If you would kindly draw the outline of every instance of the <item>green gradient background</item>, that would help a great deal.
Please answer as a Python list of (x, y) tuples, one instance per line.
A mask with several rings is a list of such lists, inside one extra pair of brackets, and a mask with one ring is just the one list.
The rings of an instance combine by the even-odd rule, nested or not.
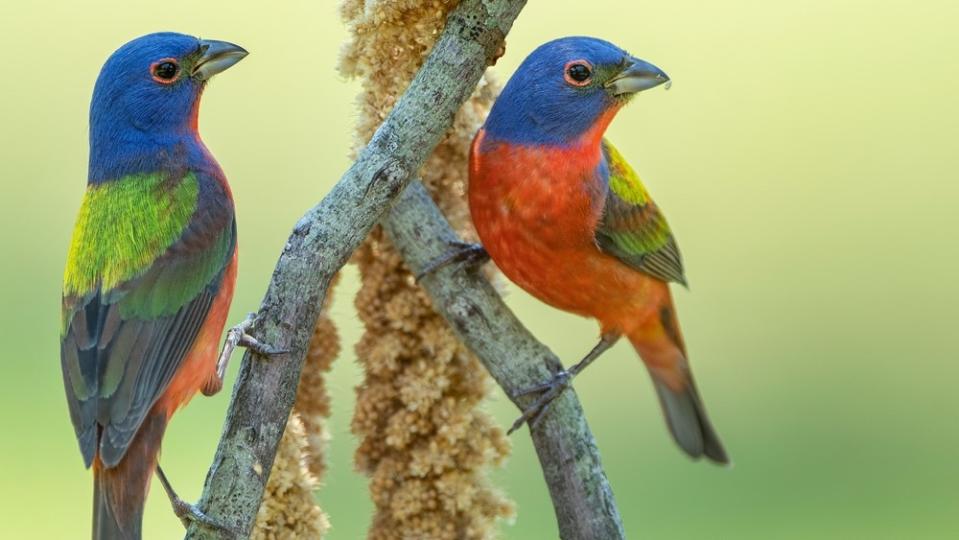
[[(701, 389), (736, 465), (726, 470), (686, 460), (667, 437), (644, 369), (626, 346), (614, 349), (575, 384), (594, 430), (630, 536), (653, 538), (959, 538), (959, 417), (956, 310), (959, 303), (956, 186), (959, 82), (956, 37), (959, 9), (954, 1), (646, 2), (532, 0), (509, 36), (507, 53), (494, 70), (503, 81), (536, 44), (568, 33), (604, 36), (664, 68), (676, 81), (672, 90), (645, 93), (614, 122), (609, 135), (637, 168), (670, 218), (685, 253), (692, 291), (676, 291), (679, 308)], [(146, 32), (169, 29), (239, 42), (253, 54), (214, 82), (207, 93), (201, 121), (204, 138), (232, 179), (239, 215), (241, 268), (232, 321), (256, 308), (287, 232), (308, 205), (320, 198), (347, 167), (357, 85), (343, 81), (334, 69), (344, 33), (332, 0), (251, 4), (169, 1), (139, 5), (122, 2), (5, 2), (0, 9), (0, 41), (4, 69), (0, 105), (1, 242), (0, 291), (4, 369), (0, 389), (3, 435), (0, 441), (0, 535), (4, 538), (83, 538), (88, 535), (91, 482), (78, 454), (64, 403), (58, 363), (57, 327), (62, 263), (86, 173), (86, 115), (92, 85), (103, 60), (121, 43)], [(332, 540), (362, 538), (370, 516), (365, 479), (352, 471), (353, 438), (348, 429), (358, 371), (350, 346), (361, 332), (351, 302), (357, 282), (350, 268), (333, 309), (346, 349), (330, 377), (334, 411), (329, 472), (317, 497), (333, 522)], [(198, 398), (172, 423), (162, 461), (185, 499), (196, 499), (214, 450), (229, 392), (211, 399)], [(554, 538), (553, 512), (527, 434), (520, 432), (507, 466), (493, 476), (519, 505), (516, 520), (501, 527), (507, 538)], [(584, 354), (596, 336), (595, 324), (551, 310), (510, 286), (507, 300), (536, 334), (569, 362)], [(182, 531), (156, 484), (146, 514), (147, 538), (178, 538)], [(504, 427), (517, 413), (497, 389), (488, 407)]]

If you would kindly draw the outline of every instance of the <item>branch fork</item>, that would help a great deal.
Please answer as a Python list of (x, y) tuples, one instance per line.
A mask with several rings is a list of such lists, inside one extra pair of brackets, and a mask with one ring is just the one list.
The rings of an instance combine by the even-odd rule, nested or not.
[[(526, 0), (462, 0), (449, 16), (445, 28), (419, 73), (354, 163), (326, 197), (296, 224), (279, 259), (257, 316), (257, 341), (278, 345), (287, 352), (259, 362), (260, 354), (247, 349), (233, 391), (222, 435), (198, 505), (203, 515), (246, 538), (252, 530), (276, 452), (295, 400), (296, 390), (311, 336), (331, 280), (374, 226), (380, 221), (415, 273), (427, 264), (458, 239), (422, 186), (411, 179), (450, 127), (457, 110), (467, 100), (485, 70), (501, 52), (505, 37)], [(530, 431), (556, 511), (560, 536), (565, 539), (598, 538), (614, 540), (626, 536), (595, 443), (573, 390), (561, 392), (540, 420)], [(474, 272), (456, 272), (454, 268), (442, 268), (421, 280), (438, 310), (511, 398), (522, 389), (549, 379), (561, 366), (558, 359), (523, 327), (487, 281)], [(193, 520), (185, 537), (189, 539), (216, 539), (222, 532)], [(238, 346), (244, 339), (231, 331), (231, 338)]]

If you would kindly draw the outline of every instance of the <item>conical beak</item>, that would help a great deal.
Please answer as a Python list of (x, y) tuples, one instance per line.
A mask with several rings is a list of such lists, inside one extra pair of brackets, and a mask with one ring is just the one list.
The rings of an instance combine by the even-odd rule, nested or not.
[(626, 67), (620, 73), (608, 81), (605, 85), (613, 95), (634, 94), (670, 82), (669, 77), (657, 66), (636, 58), (631, 58), (625, 61)]
[(248, 55), (248, 51), (237, 45), (228, 42), (212, 40), (200, 40), (201, 55), (192, 71), (192, 75), (198, 79), (205, 81), (234, 65)]

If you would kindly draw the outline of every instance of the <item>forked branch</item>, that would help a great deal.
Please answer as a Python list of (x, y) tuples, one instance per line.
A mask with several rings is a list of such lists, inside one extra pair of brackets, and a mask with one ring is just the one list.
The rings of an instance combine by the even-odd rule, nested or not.
[[(245, 537), (250, 535), (279, 443), (291, 410), (311, 334), (331, 280), (404, 189), (449, 128), (458, 109), (469, 96), (488, 65), (500, 54), (504, 39), (526, 0), (463, 0), (449, 16), (446, 27), (417, 76), (355, 162), (326, 197), (297, 223), (279, 258), (252, 332), (258, 339), (288, 353), (264, 359), (251, 350), (245, 352), (219, 444), (198, 505), (209, 516)], [(593, 442), (573, 393), (568, 391), (533, 433), (554, 501), (581, 501), (574, 506), (556, 508), (564, 538), (621, 538), (622, 528)], [(499, 382), (512, 376), (505, 368), (525, 346), (528, 353), (518, 367), (530, 381), (547, 373), (545, 361), (557, 366), (557, 360), (523, 330), (518, 341), (478, 348), (471, 345)], [(522, 330), (516, 319), (499, 304), (474, 302), (453, 304), (454, 326), (465, 339), (476, 335), (458, 326), (497, 325)], [(218, 538), (222, 532), (194, 522), (185, 534), (188, 539)], [(496, 296), (488, 286), (460, 275), (459, 282)], [(431, 288), (441, 286), (450, 272), (442, 271), (425, 282)], [(476, 306), (476, 316), (460, 310)], [(595, 525), (602, 520), (611, 520), (606, 528)], [(571, 468), (587, 467), (583, 475)], [(558, 426), (573, 421), (575, 426)], [(400, 231), (399, 223), (390, 230)]]

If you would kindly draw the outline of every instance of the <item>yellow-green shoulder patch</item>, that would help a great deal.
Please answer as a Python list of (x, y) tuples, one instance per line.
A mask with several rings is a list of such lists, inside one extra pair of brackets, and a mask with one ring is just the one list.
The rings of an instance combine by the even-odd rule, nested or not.
[(619, 152), (609, 141), (604, 139), (603, 144), (609, 168), (609, 177), (610, 189), (625, 202), (636, 205), (645, 205), (649, 200), (649, 196), (638, 175)]
[(90, 186), (81, 205), (68, 255), (64, 278), (64, 296), (82, 296), (99, 287), (106, 291), (140, 274), (180, 236), (196, 208), (199, 186), (195, 175), (189, 173), (178, 179), (157, 173), (126, 176), (118, 180)]

